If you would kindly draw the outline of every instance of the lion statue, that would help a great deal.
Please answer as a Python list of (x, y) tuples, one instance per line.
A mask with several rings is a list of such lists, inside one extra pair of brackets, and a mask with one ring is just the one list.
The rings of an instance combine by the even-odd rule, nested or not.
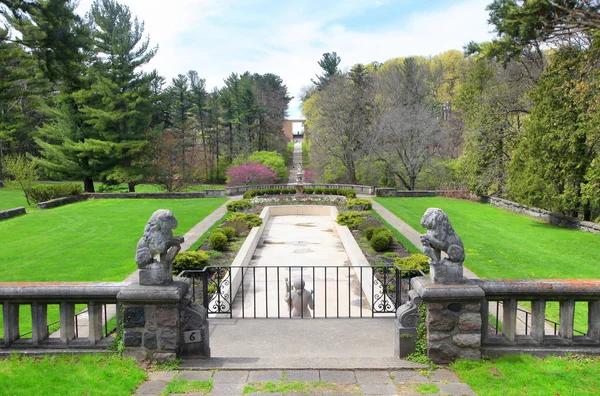
[[(164, 209), (159, 209), (152, 214), (144, 229), (143, 235), (137, 244), (136, 255), (136, 263), (141, 270), (152, 264), (159, 261), (162, 265), (170, 267), (173, 259), (180, 250), (180, 244), (184, 242), (183, 236), (173, 236), (173, 230), (179, 225), (171, 211)], [(159, 255), (159, 260), (155, 260), (155, 255)]]
[[(425, 234), (421, 235), (421, 241), (423, 245), (422, 250), (424, 254), (430, 257), (430, 262), (432, 279), (435, 283), (435, 274), (445, 274), (441, 277), (445, 277), (447, 271), (452, 271), (456, 272), (456, 276), (450, 275), (453, 281), (457, 281), (458, 272), (460, 272), (460, 280), (462, 280), (462, 264), (465, 258), (465, 254), (463, 244), (461, 240), (454, 230), (445, 212), (438, 208), (428, 208), (421, 220), (421, 225), (428, 230)], [(442, 252), (446, 253), (448, 257), (442, 259)]]

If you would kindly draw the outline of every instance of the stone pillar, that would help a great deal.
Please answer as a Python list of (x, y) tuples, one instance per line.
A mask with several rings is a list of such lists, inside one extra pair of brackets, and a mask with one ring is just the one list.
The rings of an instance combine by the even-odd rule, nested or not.
[(477, 360), (481, 358), (482, 317), (481, 312), (482, 303), (485, 295), (484, 291), (479, 287), (468, 283), (456, 284), (434, 284), (429, 277), (412, 278), (411, 284), (413, 289), (418, 293), (426, 307), (427, 315), (426, 320), (428, 357), (436, 364), (447, 364), (461, 358)]
[(123, 340), (125, 348), (124, 355), (141, 360), (150, 360), (160, 362), (169, 361), (181, 356), (182, 347), (180, 311), (185, 302), (184, 300), (190, 285), (185, 281), (175, 281), (169, 286), (142, 286), (135, 284), (131, 285), (119, 292), (117, 298), (122, 305), (123, 313)]

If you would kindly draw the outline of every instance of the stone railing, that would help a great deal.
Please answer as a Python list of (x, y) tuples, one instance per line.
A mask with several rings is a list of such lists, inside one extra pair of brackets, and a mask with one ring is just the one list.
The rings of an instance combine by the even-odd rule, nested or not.
[[(248, 190), (261, 190), (275, 188), (296, 188), (297, 183), (288, 183), (286, 184), (278, 184), (258, 185), (240, 186), (226, 187), (226, 195), (229, 196), (241, 195)], [(303, 183), (301, 187), (308, 188), (329, 188), (350, 189), (354, 190), (357, 194), (373, 195), (375, 190), (373, 186), (343, 184), (317, 184)]]
[[(540, 356), (573, 353), (599, 355), (600, 351), (600, 280), (591, 279), (571, 280), (554, 279), (550, 280), (478, 280), (470, 279), (461, 284), (433, 284), (428, 276), (412, 279), (411, 285), (426, 306), (427, 316), (426, 320), (428, 355), (434, 363), (448, 363), (460, 358), (479, 359), (483, 354), (494, 356), (511, 354), (528, 353)], [(559, 302), (560, 317), (557, 335), (546, 333), (546, 304), (551, 301)], [(587, 303), (588, 329), (581, 335), (575, 335), (574, 322), (575, 305), (578, 301)], [(489, 305), (502, 302), (501, 320), (502, 324), (501, 334), (491, 333), (488, 325)], [(518, 306), (520, 302), (531, 302), (531, 312), (520, 316)], [(530, 322), (520, 327), (518, 321)]]
[(143, 193), (139, 192), (129, 193), (85, 193), (78, 195), (58, 198), (48, 201), (40, 203), (36, 206), (40, 209), (48, 209), (65, 205), (90, 199), (193, 199), (209, 197), (225, 197), (225, 190), (214, 190), (207, 190), (200, 192), (165, 192)]
[(375, 195), (379, 197), (404, 197), (408, 198), (429, 197), (445, 196), (466, 199), (474, 199), (477, 197), (475, 195), (463, 190), (416, 190), (412, 191), (402, 190), (398, 190), (395, 188), (375, 188)]
[[(98, 283), (0, 283), (0, 301), (2, 305), (3, 329), (3, 337), (0, 341), (0, 348), (25, 349), (35, 348), (104, 349), (113, 341), (115, 337), (107, 337), (106, 324), (108, 316), (106, 312), (106, 306), (117, 305), (117, 294), (128, 284), (104, 282)], [(49, 305), (58, 305), (60, 313), (60, 329), (57, 337), (51, 337), (48, 320), (48, 309)], [(31, 338), (22, 337), (20, 329), (20, 311), (23, 306), (31, 306)], [(75, 307), (80, 304), (86, 305), (88, 321), (85, 331), (80, 331), (81, 327), (77, 325)]]

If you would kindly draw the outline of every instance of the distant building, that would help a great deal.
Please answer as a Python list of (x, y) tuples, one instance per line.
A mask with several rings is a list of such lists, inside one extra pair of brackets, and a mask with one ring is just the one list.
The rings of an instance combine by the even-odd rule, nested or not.
[(284, 120), (283, 125), (283, 131), (286, 138), (289, 142), (296, 140), (303, 140), (308, 133), (308, 129), (305, 123), (305, 120), (301, 119), (291, 119), (289, 120)]

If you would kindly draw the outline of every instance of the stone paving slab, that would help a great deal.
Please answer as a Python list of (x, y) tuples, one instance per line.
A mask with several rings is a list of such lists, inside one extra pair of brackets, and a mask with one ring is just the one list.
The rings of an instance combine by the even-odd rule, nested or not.
[(250, 371), (247, 382), (282, 382), (283, 370), (261, 370), (259, 371)]
[(431, 380), (418, 371), (408, 370), (402, 371), (391, 371), (391, 375), (396, 383), (427, 383)]
[(166, 389), (166, 383), (162, 381), (148, 381), (141, 384), (136, 391), (137, 394), (148, 395), (152, 395), (160, 393)]
[(356, 383), (356, 377), (353, 371), (331, 370), (320, 370), (320, 377), (321, 381), (325, 382), (345, 384), (352, 383)]
[(205, 381), (209, 380), (212, 376), (213, 373), (210, 371), (181, 371), (179, 376), (178, 379), (184, 379), (190, 381)]
[(213, 377), (213, 382), (216, 384), (226, 383), (227, 384), (245, 384), (247, 381), (249, 375), (248, 371), (233, 371), (223, 370), (215, 373)]
[(237, 396), (243, 394), (243, 390), (245, 386), (245, 383), (214, 383), (212, 391), (207, 395), (214, 396)]
[(449, 383), (438, 383), (436, 384), (438, 387), (441, 395), (464, 396), (477, 396), (474, 392), (467, 384), (456, 382)]
[(355, 372), (355, 375), (358, 383), (364, 383), (392, 384), (392, 381), (390, 377), (390, 373), (386, 371), (360, 370)]
[(453, 371), (446, 369), (440, 369), (433, 371), (430, 376), (431, 381), (436, 382), (446, 381), (451, 382), (457, 382), (461, 381), (459, 379)]
[(149, 381), (157, 381), (170, 382), (173, 378), (179, 372), (175, 371), (152, 371), (148, 373), (148, 377)]
[(294, 382), (296, 381), (301, 382), (317, 382), (320, 380), (319, 371), (317, 370), (286, 370), (286, 382)]
[(362, 383), (364, 384), (359, 384), (361, 390), (365, 396), (369, 395), (381, 395), (390, 396), (388, 395), (394, 396), (398, 394), (395, 386), (391, 384)]

